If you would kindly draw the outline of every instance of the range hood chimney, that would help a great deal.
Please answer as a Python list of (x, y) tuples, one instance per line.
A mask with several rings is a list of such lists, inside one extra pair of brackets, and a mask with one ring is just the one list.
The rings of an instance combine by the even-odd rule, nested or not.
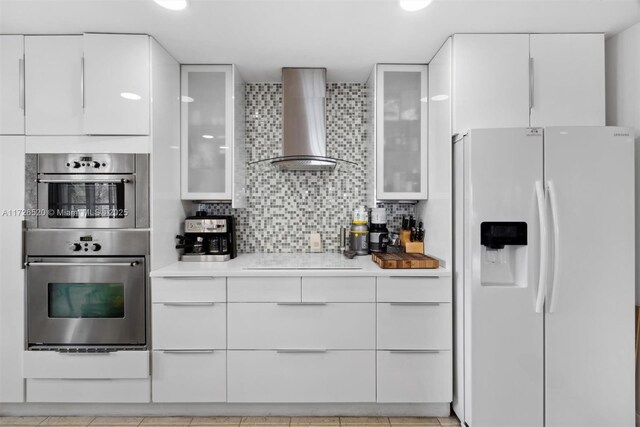
[(325, 109), (326, 87), (326, 68), (282, 68), (283, 97), (283, 156), (271, 162), (280, 169), (288, 171), (303, 170), (333, 170), (336, 165), (336, 159), (326, 157), (326, 113)]

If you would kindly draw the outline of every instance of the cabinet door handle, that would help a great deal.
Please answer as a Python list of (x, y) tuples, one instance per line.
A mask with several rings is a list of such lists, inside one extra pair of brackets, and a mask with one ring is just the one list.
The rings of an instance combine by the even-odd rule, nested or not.
[(81, 57), (81, 76), (80, 81), (81, 101), (81, 105), (84, 110), (85, 107), (85, 100), (84, 89), (85, 83), (84, 78), (85, 70), (85, 61), (84, 57), (85, 56)]
[(534, 58), (531, 57), (529, 60), (529, 109), (530, 115), (534, 105)]
[(390, 305), (395, 306), (438, 306), (442, 303), (438, 302), (391, 302)]
[(324, 302), (323, 302), (278, 302), (277, 305), (282, 306), (324, 306), (328, 304)]
[(162, 350), (163, 353), (168, 354), (209, 354), (214, 353), (214, 350)]
[(325, 349), (279, 349), (275, 351), (280, 354), (296, 354), (315, 353), (313, 354), (320, 353), (325, 353), (328, 351)]
[(395, 354), (436, 354), (441, 352), (441, 350), (391, 350), (390, 353)]
[(23, 110), (25, 109), (25, 74), (24, 57), (19, 59), (19, 108)]
[(216, 303), (212, 302), (166, 302), (162, 304), (165, 306), (212, 306)]

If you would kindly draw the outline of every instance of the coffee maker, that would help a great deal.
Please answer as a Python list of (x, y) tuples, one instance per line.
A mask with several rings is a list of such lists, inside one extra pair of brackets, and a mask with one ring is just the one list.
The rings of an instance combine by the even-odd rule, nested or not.
[(234, 217), (229, 215), (208, 215), (203, 211), (198, 211), (195, 216), (190, 216), (185, 219), (185, 234), (176, 236), (178, 240), (177, 249), (184, 249), (184, 253), (181, 256), (181, 261), (194, 261), (198, 262), (213, 261), (226, 261), (237, 256), (236, 238)]

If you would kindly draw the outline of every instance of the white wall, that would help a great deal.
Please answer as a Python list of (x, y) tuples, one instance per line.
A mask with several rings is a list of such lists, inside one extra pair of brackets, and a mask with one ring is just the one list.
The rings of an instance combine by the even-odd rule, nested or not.
[[(608, 39), (606, 43), (607, 112), (607, 125), (635, 127), (636, 139), (636, 231), (636, 304), (640, 304), (640, 263), (637, 258), (640, 253), (640, 102), (640, 22), (630, 28)], [(640, 367), (636, 367), (636, 425), (640, 425)]]

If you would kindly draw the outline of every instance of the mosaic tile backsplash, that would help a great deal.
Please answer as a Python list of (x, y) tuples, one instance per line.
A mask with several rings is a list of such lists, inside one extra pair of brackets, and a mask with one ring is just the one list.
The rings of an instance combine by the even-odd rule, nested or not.
[[(233, 214), (236, 219), (239, 252), (308, 252), (308, 236), (312, 233), (321, 233), (324, 252), (337, 252), (339, 248), (339, 226), (349, 227), (353, 211), (357, 206), (367, 204), (367, 175), (374, 172), (366, 170), (365, 129), (365, 85), (356, 83), (328, 83), (327, 88), (326, 111), (327, 139), (327, 155), (336, 158), (355, 161), (357, 166), (340, 162), (333, 172), (304, 171), (286, 172), (278, 171), (267, 162), (247, 167), (246, 185), (247, 191), (247, 207), (243, 209), (232, 209), (229, 204), (194, 204), (194, 210), (205, 210), (212, 214)], [(252, 83), (246, 85), (246, 140), (247, 158), (249, 162), (282, 155), (282, 85), (278, 83)], [(413, 215), (416, 207), (410, 204), (385, 204), (390, 229), (397, 227), (403, 215)]]

